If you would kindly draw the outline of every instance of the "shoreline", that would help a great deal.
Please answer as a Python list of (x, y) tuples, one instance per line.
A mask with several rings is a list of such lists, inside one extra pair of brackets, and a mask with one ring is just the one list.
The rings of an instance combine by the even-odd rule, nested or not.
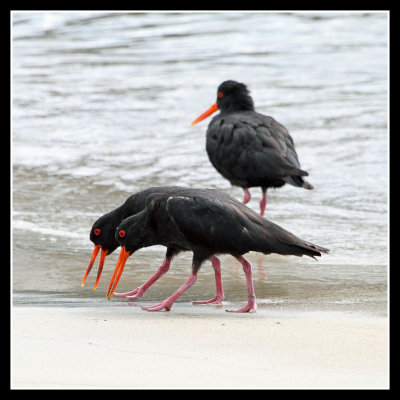
[(22, 306), (12, 307), (11, 352), (11, 389), (40, 388), (79, 389), (115, 389), (119, 388), (140, 389), (318, 389), (350, 388), (359, 389), (389, 389), (388, 318), (340, 312), (318, 311), (290, 312), (278, 310), (259, 309), (255, 315), (224, 313), (224, 306), (195, 306), (185, 303), (178, 303), (168, 312), (149, 313), (127, 303), (119, 307), (38, 307)]

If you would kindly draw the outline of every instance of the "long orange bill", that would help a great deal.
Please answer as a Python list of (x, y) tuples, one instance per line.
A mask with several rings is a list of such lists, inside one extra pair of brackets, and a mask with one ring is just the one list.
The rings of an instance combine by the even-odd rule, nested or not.
[(192, 121), (190, 125), (192, 126), (203, 120), (218, 110), (218, 108), (217, 103), (214, 103), (210, 108), (198, 117), (193, 121)]
[(82, 288), (83, 287), (87, 278), (89, 274), (100, 249), (101, 249), (101, 245), (95, 245), (92, 255), (92, 256), (85, 274), (81, 284)]
[(116, 276), (118, 272), (122, 257), (125, 251), (125, 248), (123, 247), (122, 246), (118, 260), (110, 282), (106, 295), (106, 298), (108, 298), (110, 292)]
[(121, 250), (120, 255), (109, 286), (108, 289), (106, 296), (109, 300), (111, 298), (117, 286), (123, 271), (126, 262), (130, 255), (130, 252), (125, 249), (125, 247), (122, 247)]
[(101, 249), (101, 255), (98, 272), (96, 281), (94, 287), (94, 291), (95, 291), (99, 282), (103, 267), (105, 259), (108, 253), (108, 250), (105, 250)]

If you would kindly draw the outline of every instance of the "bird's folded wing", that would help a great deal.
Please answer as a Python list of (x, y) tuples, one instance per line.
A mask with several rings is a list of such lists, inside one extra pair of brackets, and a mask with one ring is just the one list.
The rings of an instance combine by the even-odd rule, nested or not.
[[(239, 119), (235, 121), (226, 121), (223, 127), (224, 136), (224, 140), (218, 143), (220, 158), (225, 158), (226, 162), (231, 164), (230, 167), (237, 177), (247, 177), (250, 175), (254, 177), (268, 177), (305, 176), (309, 174), (305, 171), (301, 170), (292, 139), (286, 129), (275, 121), (263, 118), (259, 121), (248, 121), (245, 119)], [(226, 139), (230, 127), (231, 128), (230, 141)]]
[(213, 165), (222, 173), (241, 179), (254, 178), (281, 178), (289, 176), (304, 176), (308, 175), (306, 171), (300, 169), (300, 165), (293, 140), (287, 129), (273, 118), (256, 112), (245, 112), (232, 115), (220, 115), (214, 118), (207, 129), (207, 152)]
[(193, 243), (212, 249), (228, 250), (235, 247), (242, 236), (246, 236), (240, 221), (240, 216), (235, 210), (235, 206), (227, 206), (222, 199), (210, 198), (203, 198), (176, 196), (170, 196), (167, 201), (167, 212), (171, 220), (187, 239)]
[(251, 250), (261, 252), (266, 254), (273, 253), (298, 256), (307, 255), (312, 257), (321, 255), (320, 252), (328, 252), (329, 250), (302, 240), (278, 225), (259, 216), (246, 207), (235, 202), (223, 199), (210, 198), (180, 197), (176, 196), (168, 198), (167, 207), (167, 212), (173, 222), (188, 241), (195, 245), (208, 249), (211, 253), (218, 253), (243, 254)]

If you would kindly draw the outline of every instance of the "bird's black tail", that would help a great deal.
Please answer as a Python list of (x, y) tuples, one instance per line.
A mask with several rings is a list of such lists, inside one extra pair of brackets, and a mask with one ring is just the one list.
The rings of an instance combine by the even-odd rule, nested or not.
[(252, 233), (250, 240), (252, 243), (251, 247), (253, 251), (261, 252), (265, 254), (275, 253), (285, 255), (290, 255), (301, 256), (306, 255), (314, 258), (323, 255), (320, 253), (328, 253), (329, 249), (314, 244), (301, 239), (278, 225), (264, 218), (260, 217), (252, 225)]
[(287, 176), (289, 177), (284, 177), (283, 180), (287, 183), (297, 187), (302, 187), (309, 190), (314, 189), (313, 185), (306, 181), (300, 176)]

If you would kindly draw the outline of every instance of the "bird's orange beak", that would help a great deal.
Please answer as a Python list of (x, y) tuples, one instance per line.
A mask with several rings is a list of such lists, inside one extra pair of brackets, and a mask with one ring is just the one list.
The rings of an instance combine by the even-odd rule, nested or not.
[(218, 110), (218, 108), (217, 103), (214, 103), (210, 108), (198, 117), (193, 121), (192, 121), (190, 125), (192, 126), (203, 120)]
[(108, 250), (103, 250), (101, 246), (102, 245), (95, 245), (92, 255), (92, 256), (85, 274), (81, 284), (82, 288), (83, 287), (88, 276), (91, 270), (97, 256), (101, 248), (101, 256), (100, 261), (97, 278), (95, 283), (94, 290), (96, 290), (101, 274), (103, 267), (105, 259), (108, 253)]
[(106, 296), (109, 300), (112, 296), (117, 286), (126, 262), (129, 257), (132, 254), (124, 248), (126, 247), (122, 247), (113, 275), (110, 282)]
[(86, 272), (82, 281), (81, 286), (83, 287), (87, 278), (89, 274), (100, 249), (101, 249), (101, 245), (95, 245), (92, 255), (91, 259), (87, 268)]
[(103, 267), (105, 259), (108, 253), (108, 250), (105, 250), (101, 249), (101, 255), (98, 272), (96, 280), (94, 287), (94, 291), (95, 291), (99, 282)]

